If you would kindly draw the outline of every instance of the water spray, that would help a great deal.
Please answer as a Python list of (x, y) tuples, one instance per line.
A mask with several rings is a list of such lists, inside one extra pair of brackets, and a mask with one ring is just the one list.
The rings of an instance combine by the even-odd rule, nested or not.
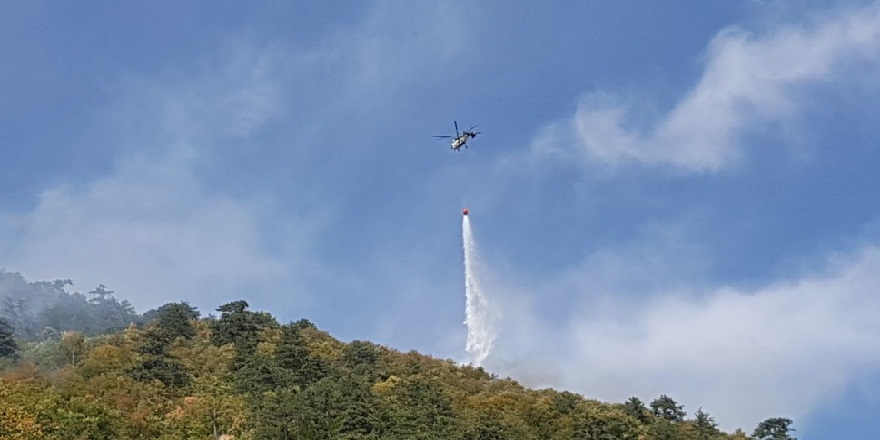
[(488, 357), (495, 339), (490, 317), (489, 303), (480, 286), (478, 275), (479, 269), (479, 259), (469, 219), (469, 211), (466, 207), (462, 212), (462, 233), (464, 256), (466, 304), (466, 318), (464, 322), (468, 329), (466, 345), (466, 351), (471, 354), (473, 364), (478, 367)]

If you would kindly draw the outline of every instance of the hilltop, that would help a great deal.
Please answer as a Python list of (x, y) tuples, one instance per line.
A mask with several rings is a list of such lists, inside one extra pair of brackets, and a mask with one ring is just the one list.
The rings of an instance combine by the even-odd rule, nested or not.
[[(405, 353), (366, 341), (341, 342), (305, 319), (281, 325), (270, 313), (249, 310), (247, 301), (241, 300), (218, 306), (219, 316), (204, 317), (187, 303), (170, 303), (142, 315), (133, 314), (126, 328), (101, 334), (67, 329), (53, 329), (17, 337), (10, 326), (0, 327), (0, 340), (11, 341), (17, 350), (3, 354), (0, 387), (0, 439), (22, 439), (476, 439), (749, 439), (743, 432), (722, 433), (711, 416), (699, 409), (690, 419), (679, 404), (665, 394), (646, 404), (635, 397), (620, 403), (596, 401), (568, 391), (528, 389), (511, 378), (500, 378), (483, 369), (410, 351)], [(760, 424), (760, 434), (786, 433), (790, 419), (771, 419)], [(116, 300), (106, 291), (89, 304), (108, 304)]]

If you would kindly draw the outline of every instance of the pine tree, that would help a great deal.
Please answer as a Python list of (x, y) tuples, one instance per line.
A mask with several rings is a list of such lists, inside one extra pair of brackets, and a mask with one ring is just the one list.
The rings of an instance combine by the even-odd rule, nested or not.
[(776, 418), (770, 418), (759, 423), (751, 436), (759, 440), (798, 440), (789, 435), (789, 431), (793, 431), (795, 429), (788, 427), (793, 423), (791, 419), (778, 417)]
[(650, 403), (653, 415), (674, 423), (683, 421), (686, 414), (682, 405), (678, 405), (673, 399), (665, 395), (662, 395)]
[(718, 425), (713, 418), (708, 413), (704, 412), (700, 407), (695, 414), (695, 418), (693, 422), (694, 426), (697, 430), (699, 440), (709, 440), (717, 438), (719, 436), (720, 432), (717, 427)]

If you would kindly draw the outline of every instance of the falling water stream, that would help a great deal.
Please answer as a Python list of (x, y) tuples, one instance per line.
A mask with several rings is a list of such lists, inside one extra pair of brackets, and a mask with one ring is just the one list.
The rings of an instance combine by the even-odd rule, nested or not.
[(472, 363), (476, 366), (480, 366), (490, 353), (495, 337), (490, 318), (489, 302), (481, 289), (478, 276), (479, 268), (479, 259), (468, 215), (462, 215), (462, 233), (464, 256), (466, 303), (466, 318), (464, 322), (468, 329), (466, 345), (466, 351), (472, 355)]

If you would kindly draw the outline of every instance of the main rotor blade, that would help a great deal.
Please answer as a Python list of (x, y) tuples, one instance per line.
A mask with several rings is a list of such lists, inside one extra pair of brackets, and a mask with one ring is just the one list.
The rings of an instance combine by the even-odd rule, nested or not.
[(434, 135), (436, 136), (432, 136), (439, 139), (446, 138), (450, 138), (453, 136), (438, 136)]
[(473, 126), (469, 129), (466, 131), (471, 131), (478, 126), (476, 125), (474, 126)]
[(454, 123), (456, 132), (456, 136), (460, 136), (459, 130), (458, 128), (457, 121), (454, 120)]

